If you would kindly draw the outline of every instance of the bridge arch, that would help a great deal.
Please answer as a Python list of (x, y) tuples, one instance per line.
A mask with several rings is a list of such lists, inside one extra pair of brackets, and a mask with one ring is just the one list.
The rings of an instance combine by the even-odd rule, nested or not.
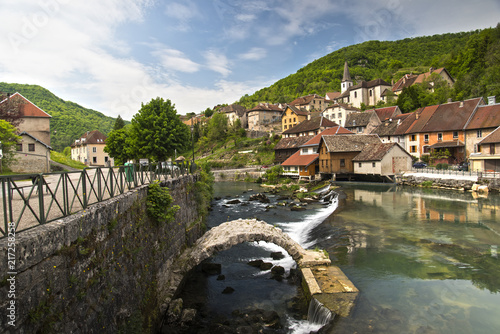
[(239, 219), (220, 224), (220, 225), (211, 229), (207, 232), (195, 243), (193, 247), (186, 249), (173, 265), (173, 270), (171, 270), (171, 275), (167, 280), (165, 287), (168, 291), (167, 295), (174, 296), (184, 276), (193, 268), (204, 260), (214, 255), (215, 253), (226, 250), (240, 243), (258, 241), (264, 241), (275, 244), (283, 248), (296, 261), (299, 268), (304, 268), (321, 265), (330, 265), (331, 261), (326, 253), (310, 250), (306, 250), (279, 228), (262, 221), (255, 219)]

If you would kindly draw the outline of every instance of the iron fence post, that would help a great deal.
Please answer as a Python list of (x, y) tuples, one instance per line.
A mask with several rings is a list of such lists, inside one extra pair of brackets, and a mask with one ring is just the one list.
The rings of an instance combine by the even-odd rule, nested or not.
[(46, 223), (45, 214), (45, 209), (43, 191), (43, 184), (44, 180), (43, 178), (43, 174), (39, 174), (38, 178), (37, 179), (38, 183), (37, 185), (38, 189), (39, 207), (40, 220), (40, 224), (44, 224)]
[(83, 203), (83, 209), (86, 209), (87, 205), (87, 198), (86, 181), (86, 176), (87, 174), (86, 169), (88, 168), (84, 168), (84, 169), (81, 174), (82, 182)]

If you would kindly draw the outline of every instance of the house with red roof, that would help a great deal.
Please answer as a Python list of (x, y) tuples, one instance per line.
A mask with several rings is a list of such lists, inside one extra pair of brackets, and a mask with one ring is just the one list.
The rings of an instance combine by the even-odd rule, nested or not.
[(326, 101), (325, 103), (325, 98), (316, 94), (311, 94), (309, 95), (300, 97), (296, 99), (289, 103), (290, 106), (293, 106), (299, 109), (307, 110), (308, 111), (317, 110), (321, 110), (324, 108)]
[(500, 125), (492, 132), (486, 136), (477, 144), (477, 152), (471, 153), (469, 159), (471, 170), (475, 171), (500, 172)]
[[(338, 125), (337, 126), (326, 129), (298, 147), (300, 149), (280, 164), (283, 168), (283, 175), (294, 176), (298, 176), (299, 179), (306, 178), (310, 180), (314, 178), (319, 173), (318, 158), (319, 156), (318, 149), (322, 136), (349, 135), (354, 135), (352, 132)], [(283, 139), (300, 138), (305, 138), (305, 136), (301, 136), (299, 137), (293, 137), (285, 138)]]
[(466, 154), (469, 155), (479, 152), (479, 143), (488, 136), (500, 126), (500, 104), (496, 104), (496, 101), (494, 97), (489, 97), (489, 101), (487, 105), (480, 105), (470, 119), (465, 128), (465, 140)]
[[(466, 160), (467, 156), (465, 144), (465, 129), (470, 120), (480, 105), (485, 104), (482, 98), (468, 99), (470, 100), (452, 102), (420, 108), (413, 113), (413, 117), (410, 119), (411, 123), (406, 130), (405, 149), (415, 157), (419, 158), (423, 155), (429, 155), (433, 152), (437, 153), (442, 152), (440, 161), (434, 161), (434, 163), (444, 162), (442, 163), (455, 164), (460, 163)], [(445, 152), (450, 154), (445, 158)]]
[[(407, 88), (415, 84), (420, 84), (427, 80), (430, 81), (433, 74), (438, 75), (444, 80), (451, 86), (453, 85), (455, 81), (449, 72), (444, 68), (435, 69), (431, 67), (428, 72), (416, 75), (412, 74), (406, 74), (401, 78), (392, 86), (392, 90), (394, 94), (398, 95), (402, 92), (404, 88)], [(433, 86), (434, 84), (431, 80), (430, 85)]]
[(50, 172), (50, 152), (52, 149), (50, 146), (50, 122), (51, 116), (19, 93), (17, 92), (1, 101), (0, 104), (7, 103), (15, 103), (19, 111), (22, 121), (17, 127), (19, 136), (21, 136), (21, 140), (17, 145), (17, 149), (15, 153), (16, 161), (9, 166), (12, 171), (18, 173), (41, 173)]
[(339, 126), (335, 123), (322, 116), (318, 116), (304, 121), (297, 125), (283, 132), (282, 135), (284, 138), (291, 137), (308, 136), (312, 136), (316, 135), (326, 129), (332, 127)]
[(98, 130), (90, 131), (85, 133), (77, 139), (74, 142), (71, 146), (71, 156), (72, 160), (77, 160), (89, 166), (94, 166), (107, 167), (114, 166), (114, 159), (110, 157), (108, 153), (104, 152), (104, 148), (106, 147), (106, 141), (107, 137)]

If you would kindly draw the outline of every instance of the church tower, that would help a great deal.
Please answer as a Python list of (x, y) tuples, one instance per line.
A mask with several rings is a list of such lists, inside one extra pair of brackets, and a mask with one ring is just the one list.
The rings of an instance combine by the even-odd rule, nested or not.
[(348, 66), (347, 61), (345, 61), (344, 68), (343, 77), (341, 85), (341, 93), (343, 94), (347, 89), (353, 85), (353, 82), (350, 75)]

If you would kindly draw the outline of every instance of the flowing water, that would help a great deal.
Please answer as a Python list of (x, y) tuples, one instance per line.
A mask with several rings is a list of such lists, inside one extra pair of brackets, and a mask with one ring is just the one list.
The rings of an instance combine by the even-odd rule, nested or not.
[[(236, 218), (257, 218), (280, 227), (305, 248), (319, 247), (328, 251), (333, 262), (338, 265), (358, 288), (360, 292), (350, 316), (346, 318), (336, 317), (330, 331), (336, 333), (500, 333), (500, 262), (497, 252), (500, 241), (500, 196), (491, 194), (486, 198), (475, 198), (471, 193), (398, 187), (393, 185), (341, 183), (340, 195), (327, 205), (310, 204), (306, 211), (296, 212), (280, 206), (266, 208), (279, 202), (279, 195), (268, 195), (272, 203), (246, 202), (250, 195), (265, 190), (256, 184), (224, 182), (215, 184), (215, 195), (222, 199), (215, 201), (208, 222), (209, 228)], [(284, 321), (287, 333), (307, 333), (320, 329), (323, 325), (305, 320), (308, 311), (297, 306), (296, 297), (299, 293), (297, 286), (286, 280), (279, 282), (270, 278), (270, 273), (246, 265), (249, 260), (260, 259), (282, 265), (288, 271), (296, 265), (288, 255), (283, 260), (272, 260), (269, 253), (280, 249), (276, 246), (262, 242), (241, 244), (214, 256), (209, 261), (222, 264), (223, 281), (209, 275), (188, 290), (197, 297), (198, 306), (202, 304), (207, 320), (231, 317), (232, 311), (259, 308), (276, 311)], [(234, 294), (222, 294), (223, 289), (228, 286), (234, 287)], [(237, 196), (243, 203), (231, 205), (226, 203)], [(189, 300), (189, 292), (182, 297)]]

